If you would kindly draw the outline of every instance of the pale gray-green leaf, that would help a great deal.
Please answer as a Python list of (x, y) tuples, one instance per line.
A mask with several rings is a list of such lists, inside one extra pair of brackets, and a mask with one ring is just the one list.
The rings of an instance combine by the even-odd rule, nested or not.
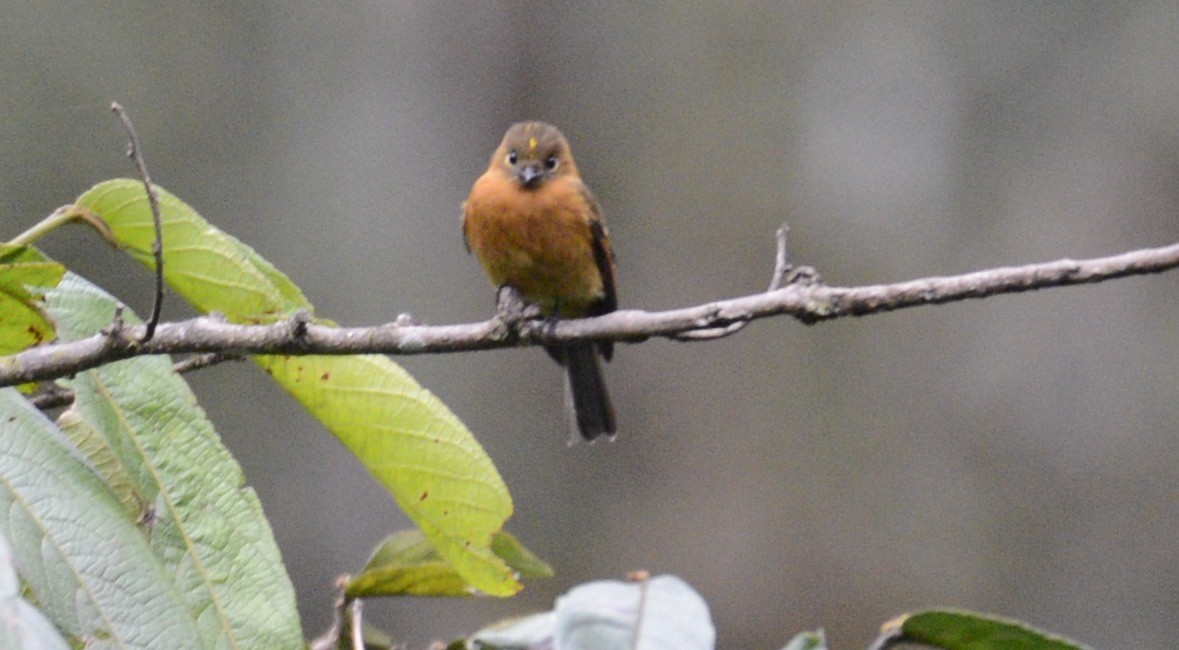
[(14, 389), (1, 389), (0, 394), (0, 531), (10, 542), (24, 582), (44, 612), (60, 630), (89, 649), (114, 648), (200, 648), (196, 625), (172, 580), (115, 498), (63, 437), (62, 433)]
[(565, 650), (660, 650), (671, 648), (682, 650), (713, 650), (715, 643), (715, 632), (706, 603), (686, 582), (675, 576), (665, 575), (638, 582), (600, 581), (580, 585), (557, 600), (556, 613), (555, 647)]
[(557, 599), (555, 611), (501, 622), (480, 631), (465, 641), (467, 647), (475, 649), (522, 650), (710, 650), (715, 647), (715, 632), (706, 603), (686, 582), (675, 576), (665, 575), (638, 582), (598, 581), (579, 585)]
[[(75, 403), (67, 414), (71, 432), (78, 436), (91, 467), (113, 486), (124, 505), (137, 510), (134, 515), (196, 619), (205, 648), (300, 648), (302, 642), (293, 589), (255, 493), (245, 485), (240, 467), (224, 447), (184, 380), (173, 372), (167, 356), (135, 358), (86, 371), (67, 383), (75, 391)], [(46, 296), (48, 311), (59, 324), (59, 336), (68, 341), (90, 335), (108, 323), (116, 303), (108, 294), (72, 274)], [(134, 316), (125, 312), (124, 321), (135, 322)]]
[(782, 650), (826, 650), (827, 648), (824, 630), (820, 630), (804, 632), (797, 634)]
[(0, 534), (0, 650), (68, 650), (68, 645), (57, 630), (42, 613), (21, 597), (19, 580), (9, 546), (5, 537)]
[(548, 650), (553, 648), (552, 642), (556, 623), (556, 612), (545, 612), (501, 622), (480, 631), (468, 639), (467, 646), (481, 650)]

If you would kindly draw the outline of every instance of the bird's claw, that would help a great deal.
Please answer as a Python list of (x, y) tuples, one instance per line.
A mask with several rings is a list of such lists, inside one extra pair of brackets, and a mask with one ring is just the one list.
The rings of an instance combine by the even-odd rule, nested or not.
[(497, 307), (496, 311), (498, 319), (512, 330), (518, 330), (520, 325), (525, 321), (538, 319), (544, 317), (538, 305), (527, 302), (519, 291), (510, 285), (503, 285), (497, 291)]

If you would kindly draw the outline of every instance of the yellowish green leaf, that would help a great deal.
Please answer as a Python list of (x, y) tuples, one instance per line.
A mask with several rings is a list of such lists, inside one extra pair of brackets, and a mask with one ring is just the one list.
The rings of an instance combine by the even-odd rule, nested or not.
[[(255, 361), (330, 430), (394, 496), (401, 507), (466, 581), (488, 594), (509, 595), (520, 588), (508, 567), (491, 549), (492, 536), (512, 513), (511, 500), (499, 474), (477, 441), (445, 405), (388, 358), (379, 356), (325, 357), (271, 357), (255, 357)], [(196, 211), (159, 187), (163, 231), (165, 279), (175, 292), (203, 312), (218, 312), (237, 323), (272, 322), (300, 310), (312, 311), (310, 303), (290, 280), (248, 246), (206, 222)], [(151, 268), (154, 233), (147, 197), (140, 182), (122, 178), (100, 184), (79, 197), (78, 204), (107, 224), (111, 237), (135, 258)]]
[(54, 326), (43, 311), (43, 292), (57, 284), (64, 273), (64, 267), (50, 260), (31, 247), (0, 244), (0, 354), (9, 354), (54, 339)]
[[(157, 188), (163, 229), (165, 279), (174, 290), (201, 311), (219, 311), (232, 322), (247, 323), (271, 322), (300, 309), (310, 309), (310, 304), (294, 284), (243, 243), (206, 222), (195, 210), (162, 188)], [(155, 237), (154, 226), (142, 182), (127, 179), (119, 179), (99, 184), (79, 197), (77, 202), (106, 223), (114, 242), (135, 259), (150, 268), (154, 268), (154, 257), (151, 251)]]
[[(362, 571), (349, 582), (345, 592), (351, 597), (367, 597), (401, 595), (424, 596), (464, 596), (473, 594), (472, 586), (459, 576), (452, 566), (442, 560), (420, 531), (411, 530), (394, 533), (380, 544)], [(550, 567), (522, 546), (514, 536), (502, 531), (493, 535), (492, 550), (511, 567), (518, 577), (527, 579), (549, 577), (553, 575)]]
[(520, 589), (507, 566), (491, 551), (491, 537), (511, 514), (511, 504), (501, 478), (477, 442), (450, 411), (431, 393), (419, 385), (400, 367), (384, 356), (367, 355), (340, 357), (308, 356), (259, 356), (254, 359), (349, 448), (380, 483), (386, 487), (448, 562), (471, 584), (491, 595), (510, 595)]

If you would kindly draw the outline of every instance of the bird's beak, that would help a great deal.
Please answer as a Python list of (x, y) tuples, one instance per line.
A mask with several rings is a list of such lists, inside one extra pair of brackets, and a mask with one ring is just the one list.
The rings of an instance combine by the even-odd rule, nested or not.
[(518, 180), (523, 187), (528, 188), (533, 188), (538, 185), (542, 177), (542, 173), (538, 165), (529, 164), (520, 167), (517, 173)]

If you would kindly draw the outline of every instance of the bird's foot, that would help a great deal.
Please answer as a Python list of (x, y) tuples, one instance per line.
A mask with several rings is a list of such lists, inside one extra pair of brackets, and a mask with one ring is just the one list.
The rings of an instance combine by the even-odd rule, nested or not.
[(510, 330), (519, 331), (521, 325), (527, 321), (543, 318), (543, 314), (537, 305), (527, 302), (516, 288), (509, 285), (503, 285), (497, 291), (497, 306), (496, 310), (497, 318), (507, 326)]

